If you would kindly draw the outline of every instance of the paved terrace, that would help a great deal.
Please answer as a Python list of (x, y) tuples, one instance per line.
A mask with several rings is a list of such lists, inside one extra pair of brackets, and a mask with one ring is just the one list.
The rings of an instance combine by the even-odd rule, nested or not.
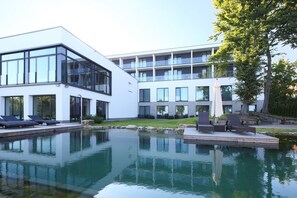
[(69, 129), (81, 128), (83, 127), (79, 124), (75, 123), (61, 123), (61, 124), (45, 126), (47, 125), (38, 125), (33, 127), (15, 128), (0, 128), (0, 140), (1, 142), (1, 138), (10, 138), (24, 136), (29, 136), (39, 134), (46, 134), (62, 132)]

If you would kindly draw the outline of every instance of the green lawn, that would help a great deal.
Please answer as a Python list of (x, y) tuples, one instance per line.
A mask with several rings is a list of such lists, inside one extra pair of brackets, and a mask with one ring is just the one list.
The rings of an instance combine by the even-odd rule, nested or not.
[(132, 125), (148, 127), (149, 126), (160, 128), (176, 128), (180, 125), (178, 124), (195, 124), (196, 120), (195, 116), (191, 118), (179, 119), (135, 119), (120, 121), (109, 121), (98, 124), (96, 125), (103, 126), (123, 126)]
[[(133, 125), (147, 127), (149, 126), (159, 128), (178, 128), (179, 124), (195, 124), (197, 118), (195, 117), (191, 117), (193, 118), (177, 119), (133, 119), (121, 121), (108, 121), (95, 125), (104, 126), (124, 126)], [(297, 130), (295, 129), (288, 129), (268, 128), (257, 128), (256, 131), (259, 132), (297, 132)]]

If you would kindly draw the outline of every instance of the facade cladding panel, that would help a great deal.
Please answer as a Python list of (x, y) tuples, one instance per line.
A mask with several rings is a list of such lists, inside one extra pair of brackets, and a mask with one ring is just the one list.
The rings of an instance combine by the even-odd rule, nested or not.
[[(132, 77), (89, 46), (84, 43), (62, 27), (47, 29), (8, 37), (0, 38), (0, 115), (16, 115), (16, 117), (23, 119), (28, 119), (27, 115), (37, 114), (47, 118), (54, 118), (61, 121), (68, 121), (80, 119), (80, 115), (98, 115), (107, 119), (120, 118), (133, 118), (137, 116), (137, 81)], [(121, 104), (123, 94), (127, 99), (125, 105)], [(16, 101), (16, 99), (21, 98), (21, 103)], [(82, 104), (82, 111), (79, 109)]]

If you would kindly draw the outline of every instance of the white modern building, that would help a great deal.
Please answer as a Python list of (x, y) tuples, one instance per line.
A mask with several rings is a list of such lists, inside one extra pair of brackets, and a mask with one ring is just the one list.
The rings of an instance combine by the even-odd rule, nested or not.
[[(214, 53), (219, 48), (219, 44), (214, 44), (210, 45), (206, 45), (169, 49), (141, 52), (108, 56), (109, 59), (132, 76), (138, 80), (138, 117), (149, 117), (152, 115), (158, 118), (191, 116), (195, 116), (200, 111), (207, 111), (211, 112), (214, 96), (213, 90), (215, 79), (220, 86), (223, 103), (223, 112), (228, 113), (240, 111), (242, 104), (234, 93), (236, 79), (234, 76), (235, 72), (232, 60), (226, 68), (226, 71), (218, 73), (213, 65), (208, 62), (209, 56)], [(260, 111), (263, 103), (263, 96), (259, 95), (257, 103), (249, 106), (249, 111)]]
[(79, 120), (81, 115), (99, 115), (106, 119), (123, 118), (136, 118), (138, 109), (137, 104), (138, 85), (137, 80), (115, 65), (98, 52), (66, 30), (62, 26), (48, 29), (0, 38), (0, 115), (13, 115), (21, 119), (28, 119), (27, 115), (40, 115), (46, 118), (53, 118), (64, 122)]

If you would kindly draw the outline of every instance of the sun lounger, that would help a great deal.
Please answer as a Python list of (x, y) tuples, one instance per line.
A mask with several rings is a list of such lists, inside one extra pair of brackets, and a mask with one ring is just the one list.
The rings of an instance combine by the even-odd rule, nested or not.
[(254, 132), (252, 133), (256, 134), (256, 129), (255, 127), (245, 126), (247, 125), (242, 125), (242, 123), (241, 123), (238, 115), (234, 114), (230, 114), (229, 116), (228, 114), (227, 129), (227, 130), (231, 131), (235, 130), (233, 131), (240, 132)]
[(40, 124), (46, 123), (44, 124), (49, 125), (53, 125), (58, 124), (61, 122), (54, 120), (46, 120), (39, 116), (35, 115), (28, 115), (28, 116), (31, 120)]
[(1, 116), (0, 122), (0, 126), (7, 128), (12, 127), (24, 127), (38, 125), (38, 123), (31, 121), (23, 121), (18, 119), (13, 116)]
[(207, 112), (199, 112), (198, 121), (197, 119), (196, 128), (199, 132), (212, 132), (213, 134), (214, 130), (214, 126), (210, 124), (209, 117), (209, 113)]

